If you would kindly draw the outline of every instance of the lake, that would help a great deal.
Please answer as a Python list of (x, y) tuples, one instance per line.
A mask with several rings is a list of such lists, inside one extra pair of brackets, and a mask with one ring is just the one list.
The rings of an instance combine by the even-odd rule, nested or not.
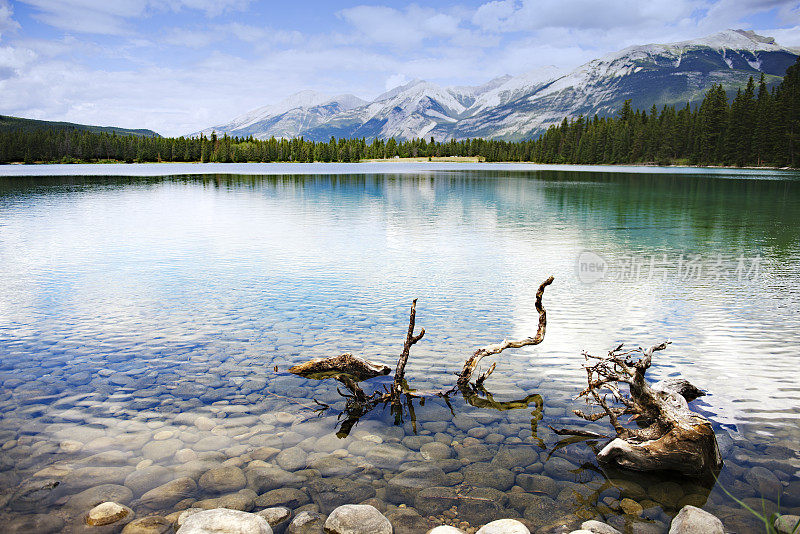
[[(369, 501), (391, 518), (397, 532), (425, 532), (434, 522), (476, 527), (499, 517), (517, 517), (541, 533), (597, 517), (625, 532), (667, 532), (670, 519), (687, 502), (717, 514), (731, 532), (758, 532), (757, 520), (726, 494), (727, 490), (753, 507), (785, 511), (800, 514), (800, 174), (784, 171), (392, 163), (382, 164), (0, 166), (0, 518), (10, 532), (83, 532), (82, 517), (95, 503), (110, 499), (130, 506), (139, 515), (166, 515), (194, 506), (259, 510), (273, 505), (328, 513), (339, 504)], [(647, 378), (683, 377), (708, 393), (690, 405), (713, 422), (725, 464), (717, 481), (605, 471), (594, 461), (593, 441), (562, 440), (549, 426), (612, 430), (605, 422), (588, 424), (571, 413), (587, 406), (575, 397), (586, 384), (583, 350), (600, 355), (622, 343), (645, 347), (667, 340), (673, 343), (655, 357)], [(348, 352), (394, 367), (403, 346), (411, 301), (417, 297), (417, 323), (427, 334), (412, 350), (405, 374), (411, 389), (448, 390), (465, 359), (479, 346), (535, 334), (538, 318), (534, 303), (537, 287), (549, 275), (556, 277), (543, 296), (548, 319), (546, 337), (539, 346), (508, 350), (481, 365), (498, 364), (478, 399), (427, 397), (410, 401), (399, 418), (381, 405), (358, 418), (348, 417), (342, 384), (290, 375), (287, 368), (305, 360)], [(390, 376), (361, 382), (367, 394), (390, 385)]]

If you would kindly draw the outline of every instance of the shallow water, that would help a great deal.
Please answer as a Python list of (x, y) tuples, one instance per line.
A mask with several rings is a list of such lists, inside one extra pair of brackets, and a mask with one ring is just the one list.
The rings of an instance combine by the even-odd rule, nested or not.
[[(425, 532), (427, 517), (478, 526), (496, 517), (520, 517), (542, 531), (559, 522), (600, 517), (629, 532), (663, 532), (681, 504), (692, 503), (719, 515), (732, 532), (756, 531), (758, 525), (724, 491), (774, 507), (780, 492), (783, 511), (799, 512), (800, 440), (797, 370), (800, 335), (800, 175), (785, 172), (619, 169), (615, 172), (493, 166), (401, 166), (353, 167), (313, 168), (307, 175), (0, 178), (0, 445), (0, 510), (11, 531), (80, 530), (81, 517), (100, 496), (129, 504), (139, 516), (219, 503), (257, 509), (280, 503), (296, 509), (311, 502), (327, 513), (339, 494), (353, 502), (374, 498), (398, 528)], [(621, 343), (646, 346), (671, 339), (648, 374), (653, 380), (680, 375), (709, 393), (692, 405), (714, 421), (725, 460), (719, 483), (605, 472), (597, 468), (589, 442), (560, 446), (549, 426), (584, 426), (572, 413), (585, 380), (581, 350), (600, 354)], [(491, 397), (415, 400), (397, 425), (388, 407), (378, 407), (356, 421), (339, 416), (346, 405), (335, 383), (288, 375), (287, 367), (314, 357), (350, 352), (393, 366), (402, 347), (411, 300), (418, 297), (417, 324), (428, 332), (412, 350), (406, 373), (410, 386), (424, 391), (451, 387), (462, 362), (477, 346), (536, 332), (534, 296), (539, 283), (552, 273), (556, 280), (545, 293), (549, 329), (542, 345), (503, 352), (485, 386)], [(243, 483), (232, 470), (218, 480), (204, 473), (222, 465), (242, 469)], [(172, 493), (143, 494), (174, 479), (183, 480)], [(645, 511), (626, 514), (619, 501), (631, 497)], [(384, 376), (361, 384), (369, 393), (389, 383)], [(270, 167), (255, 170), (295, 173), (312, 167)], [(590, 268), (606, 265), (603, 277)], [(450, 489), (423, 492), (426, 485)]]

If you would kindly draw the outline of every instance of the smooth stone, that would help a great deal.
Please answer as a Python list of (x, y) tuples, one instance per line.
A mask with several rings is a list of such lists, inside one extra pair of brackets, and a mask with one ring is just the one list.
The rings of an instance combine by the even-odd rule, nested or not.
[(794, 515), (783, 515), (776, 518), (773, 526), (778, 533), (779, 534), (795, 534), (800, 533), (800, 516)]
[(143, 518), (135, 519), (126, 525), (120, 534), (169, 534), (173, 532), (172, 525), (166, 518), (159, 516), (149, 516)]
[(491, 461), (491, 463), (507, 469), (511, 469), (515, 467), (527, 467), (537, 462), (539, 457), (538, 453), (533, 447), (527, 446), (507, 446), (500, 449)]
[(414, 506), (420, 513), (426, 516), (434, 516), (438, 515), (454, 506), (457, 506), (459, 499), (459, 493), (457, 489), (452, 487), (434, 487), (423, 488), (415, 497)]
[(423, 444), (420, 451), (423, 458), (427, 460), (435, 461), (447, 459), (451, 458), (453, 455), (453, 451), (451, 447), (442, 443), (436, 442), (432, 442)]
[(141, 498), (141, 503), (150, 508), (156, 510), (170, 508), (178, 502), (193, 495), (197, 489), (196, 484), (193, 479), (186, 477), (181, 477), (146, 492)]
[(286, 507), (291, 509), (295, 509), (309, 503), (310, 499), (306, 492), (302, 490), (293, 488), (280, 488), (271, 490), (262, 495), (257, 497), (255, 501), (255, 506), (263, 508)]
[(292, 512), (289, 508), (283, 507), (270, 507), (256, 513), (265, 519), (270, 525), (273, 530), (274, 534), (283, 534), (290, 522)]
[(683, 489), (679, 484), (669, 481), (653, 484), (648, 489), (649, 495), (657, 502), (667, 507), (675, 508), (680, 500), (684, 495)]
[(624, 479), (610, 479), (609, 482), (621, 492), (621, 497), (627, 497), (637, 501), (647, 498), (647, 493), (641, 485), (633, 481)]
[(318, 507), (320, 511), (324, 514), (330, 513), (336, 508), (342, 505), (347, 504), (359, 503), (376, 496), (376, 490), (372, 485), (365, 483), (342, 478), (324, 478), (310, 481), (308, 487), (309, 493), (313, 501)]
[(338, 507), (330, 514), (324, 524), (325, 532), (331, 534), (392, 534), (393, 529), (390, 523), (375, 507), (368, 505), (349, 504)]
[(314, 459), (308, 465), (309, 469), (313, 469), (321, 473), (323, 477), (349, 476), (357, 472), (359, 468), (352, 464), (331, 455), (332, 456), (325, 456)]
[(90, 510), (85, 517), (85, 523), (94, 526), (102, 526), (112, 524), (127, 519), (133, 519), (133, 511), (126, 506), (113, 502), (103, 502)]
[(130, 489), (137, 496), (142, 494), (169, 481), (173, 476), (171, 471), (164, 467), (157, 465), (152, 465), (142, 469), (138, 469), (127, 476), (124, 481), (124, 485)]
[(123, 484), (128, 475), (136, 469), (132, 466), (106, 466), (102, 467), (83, 467), (74, 470), (64, 477), (63, 482), (64, 486), (73, 490), (81, 491), (85, 489), (106, 484), (114, 484), (119, 485)]
[(522, 473), (516, 476), (516, 484), (523, 488), (525, 491), (535, 493), (542, 493), (550, 496), (554, 498), (559, 494), (561, 485), (556, 481), (549, 477), (542, 475)]
[(269, 524), (263, 517), (251, 513), (221, 508), (194, 513), (186, 518), (176, 534), (274, 534)]
[(246, 475), (248, 487), (260, 494), (273, 489), (300, 484), (304, 479), (296, 474), (290, 473), (276, 466), (268, 465), (251, 468), (246, 469)]
[(426, 534), (467, 534), (460, 529), (446, 525), (438, 526), (428, 531)]
[(33, 480), (25, 483), (16, 490), (6, 502), (8, 507), (14, 511), (28, 513), (32, 513), (50, 505), (55, 499), (57, 495), (53, 490), (59, 486), (59, 481), (51, 479), (45, 479), (41, 480)]
[(70, 497), (66, 505), (67, 507), (78, 510), (85, 510), (107, 501), (125, 504), (129, 504), (133, 498), (133, 494), (131, 490), (125, 486), (110, 484), (107, 484), (88, 489)]
[(205, 416), (200, 416), (195, 419), (193, 425), (199, 430), (204, 431), (209, 431), (217, 425), (209, 418)]
[(268, 461), (277, 456), (281, 452), (279, 449), (272, 447), (259, 447), (249, 453), (250, 457), (254, 460)]
[(255, 502), (257, 495), (253, 490), (245, 489), (238, 492), (220, 496), (215, 498), (201, 500), (195, 502), (193, 506), (207, 510), (217, 508), (223, 508), (247, 512), (252, 511), (255, 506)]
[(476, 534), (530, 534), (530, 530), (522, 523), (513, 519), (502, 519), (490, 522), (479, 529)]
[(152, 441), (146, 444), (142, 449), (142, 454), (145, 458), (157, 461), (172, 457), (177, 451), (183, 448), (183, 442), (177, 439), (165, 439), (167, 440)]
[(456, 448), (457, 455), (462, 461), (466, 461), (470, 463), (477, 462), (486, 462), (491, 460), (494, 455), (486, 446), (480, 443), (470, 445), (466, 445)]
[(480, 425), (473, 417), (463, 414), (458, 414), (452, 418), (452, 423), (460, 430), (465, 432)]
[(793, 480), (789, 482), (787, 489), (786, 487), (781, 498), (781, 504), (792, 507), (796, 507), (800, 508), (800, 480)]
[(316, 512), (304, 511), (299, 513), (298, 513), (286, 529), (286, 534), (324, 534), (324, 524), (326, 520), (326, 516)]
[(48, 514), (32, 514), (12, 519), (4, 524), (4, 532), (8, 534), (57, 534), (62, 532), (64, 528), (64, 522), (59, 516)]
[(748, 471), (745, 476), (745, 480), (758, 491), (758, 496), (770, 499), (774, 499), (781, 494), (783, 488), (781, 482), (773, 472), (761, 466), (757, 466)]
[(715, 516), (701, 509), (691, 506), (684, 506), (679, 512), (672, 521), (668, 534), (695, 534), (699, 533), (708, 534), (724, 534), (724, 529), (721, 520)]
[(467, 485), (485, 487), (491, 487), (503, 491), (509, 490), (514, 484), (515, 480), (515, 476), (510, 470), (500, 467), (495, 467), (488, 463), (474, 463), (465, 467), (463, 471), (464, 478), (463, 482)]
[(248, 482), (243, 471), (236, 467), (219, 467), (205, 472), (200, 478), (198, 483), (199, 487), (209, 492), (222, 493), (227, 493), (236, 491), (245, 487)]
[(554, 510), (558, 510), (558, 506), (555, 500), (549, 497), (534, 494), (535, 500), (529, 501), (525, 508), (523, 516), (527, 519), (539, 525), (543, 525), (553, 517)]
[(408, 534), (420, 532), (425, 532), (434, 526), (428, 519), (424, 518), (412, 508), (397, 508), (386, 514), (386, 518), (388, 519), (392, 526), (395, 534)]
[(554, 477), (560, 480), (573, 480), (577, 477), (576, 473), (579, 469), (579, 467), (568, 460), (558, 457), (551, 457), (544, 465), (545, 472)]
[(414, 501), (417, 493), (426, 487), (437, 486), (446, 486), (449, 481), (447, 476), (442, 469), (437, 466), (427, 464), (408, 469), (401, 472), (394, 477), (388, 482), (387, 489), (387, 500), (394, 503), (400, 504)]
[(308, 464), (308, 456), (306, 452), (299, 447), (295, 446), (281, 451), (275, 458), (276, 463), (282, 468), (288, 471), (296, 471), (301, 469), (305, 469)]
[(378, 468), (385, 469), (397, 469), (403, 463), (410, 459), (412, 452), (408, 449), (398, 444), (382, 443), (374, 446), (369, 450), (365, 456), (366, 461)]
[[(182, 511), (177, 512), (177, 517), (173, 523), (178, 527), (182, 526), (182, 525), (188, 517), (197, 513), (204, 511), (204, 508), (193, 507)], [(168, 519), (171, 516), (167, 516)]]
[(581, 529), (591, 532), (595, 534), (622, 534), (618, 530), (606, 524), (599, 521), (593, 520), (582, 522)]
[(224, 436), (213, 435), (207, 436), (201, 439), (192, 445), (192, 449), (197, 452), (214, 451), (219, 451), (230, 447), (232, 443), (230, 439)]
[(490, 488), (473, 487), (463, 491), (459, 498), (458, 507), (458, 515), (473, 525), (480, 525), (504, 518), (512, 514), (504, 508), (508, 500), (504, 493), (496, 489)]
[(643, 512), (643, 508), (640, 504), (633, 500), (629, 498), (625, 498), (620, 501), (620, 507), (626, 514), (633, 515), (638, 515)]

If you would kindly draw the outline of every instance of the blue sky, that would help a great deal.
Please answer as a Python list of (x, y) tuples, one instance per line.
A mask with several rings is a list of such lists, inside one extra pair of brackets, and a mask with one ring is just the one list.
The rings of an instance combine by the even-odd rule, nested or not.
[(404, 81), (421, 78), (445, 85), (475, 85), (506, 73), (514, 75), (545, 65), (572, 68), (603, 54), (635, 44), (676, 41), (704, 36), (728, 28), (744, 28), (775, 37), (780, 44), (800, 47), (800, 1), (752, 0), (651, 0), (643, 3), (626, 0), (501, 0), (465, 2), (427, 1), (421, 4), (301, 1), (259, 2), (248, 0), (0, 0), (0, 114), (108, 125), (151, 128), (165, 135), (180, 135), (226, 121), (246, 111), (278, 101), (304, 88), (331, 94), (352, 93), (367, 100)]

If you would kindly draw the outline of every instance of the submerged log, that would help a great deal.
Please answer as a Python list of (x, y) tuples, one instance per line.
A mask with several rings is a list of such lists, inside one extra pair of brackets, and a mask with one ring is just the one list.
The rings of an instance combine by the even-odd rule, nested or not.
[(389, 374), (391, 369), (387, 366), (371, 362), (365, 359), (354, 356), (348, 352), (340, 355), (326, 358), (317, 358), (290, 368), (288, 372), (305, 377), (314, 378), (320, 378), (334, 377), (343, 373), (349, 375), (358, 381)]
[[(575, 409), (574, 414), (592, 422), (608, 416), (617, 436), (596, 455), (600, 463), (639, 471), (677, 471), (686, 475), (701, 476), (720, 468), (722, 463), (715, 435), (710, 422), (706, 418), (690, 409), (687, 400), (696, 398), (703, 392), (684, 380), (669, 380), (650, 387), (645, 380), (645, 373), (651, 366), (653, 354), (666, 348), (669, 341), (646, 349), (623, 350), (622, 344), (602, 358), (583, 353), (588, 362), (586, 366), (588, 386), (579, 396), (587, 399), (588, 404), (602, 408), (602, 412), (584, 413)], [(631, 415), (631, 420), (640, 424), (637, 428), (626, 427), (619, 421), (622, 415)], [(628, 396), (620, 388), (620, 383), (628, 385)]]

